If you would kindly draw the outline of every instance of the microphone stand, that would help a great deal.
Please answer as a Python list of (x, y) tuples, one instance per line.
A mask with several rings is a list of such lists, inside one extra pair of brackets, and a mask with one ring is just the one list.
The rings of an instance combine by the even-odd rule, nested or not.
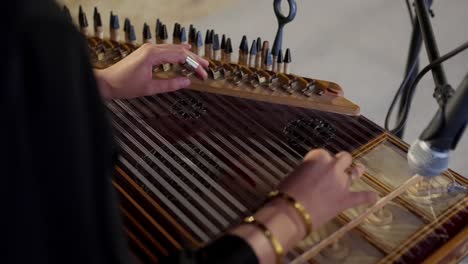
[[(426, 0), (415, 0), (415, 8), (417, 20), (419, 23), (420, 28), (423, 38), (430, 64), (441, 56), (440, 55), (436, 40), (434, 34), (431, 22), (429, 17), (429, 13), (428, 9), (425, 4)], [(453, 88), (448, 84), (445, 72), (442, 64), (439, 64), (432, 69), (432, 73), (434, 82), (436, 87), (435, 88), (434, 95), (440, 107), (444, 108), (447, 101), (453, 94), (454, 92)]]
[[(439, 109), (427, 127), (425, 128), (417, 141), (411, 145), (407, 155), (409, 167), (416, 173), (424, 176), (431, 177), (439, 175), (448, 168), (449, 152), (455, 148), (468, 123), (468, 73), (464, 78), (456, 92), (452, 87), (448, 84), (444, 69), (442, 64), (436, 64), (431, 70), (436, 88), (435, 89), (434, 95), (439, 105)], [(428, 57), (431, 64), (440, 58), (439, 52), (426, 5), (424, 0), (415, 0), (415, 5), (416, 13), (425, 45)], [(459, 191), (467, 191), (466, 186), (457, 186)], [(455, 182), (452, 182), (452, 190), (456, 187)]]
[[(421, 31), (419, 27), (419, 21), (417, 17), (413, 18), (411, 7), (409, 1), (407, 1), (408, 7), (408, 11), (410, 15), (411, 21), (413, 26), (411, 38), (410, 45), (407, 57), (405, 73), (404, 78), (407, 78), (407, 76), (410, 76), (404, 90), (403, 89), (402, 94), (407, 94), (406, 90), (410, 88), (408, 84), (413, 82), (416, 77), (419, 70), (419, 56), (422, 45), (423, 39), (422, 41)], [(400, 99), (397, 120), (401, 118), (404, 111), (405, 105), (413, 98), (414, 94), (414, 90), (409, 94), (409, 98), (402, 96)], [(405, 124), (403, 124), (400, 130), (394, 133), (396, 136), (402, 139), (405, 131)], [(432, 0), (428, 0), (427, 6), (430, 8), (432, 4)]]

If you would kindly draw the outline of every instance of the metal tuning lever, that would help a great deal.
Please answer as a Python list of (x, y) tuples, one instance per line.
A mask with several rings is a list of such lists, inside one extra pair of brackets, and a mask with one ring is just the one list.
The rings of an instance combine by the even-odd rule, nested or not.
[(282, 48), (283, 30), (284, 26), (290, 22), (293, 21), (297, 13), (297, 5), (295, 1), (296, 0), (287, 0), (289, 5), (289, 12), (288, 16), (286, 16), (282, 13), (281, 8), (281, 4), (282, 0), (274, 0), (273, 4), (274, 8), (274, 11), (278, 21), (278, 28), (272, 49), (272, 53), (274, 61), (276, 61), (279, 52)]

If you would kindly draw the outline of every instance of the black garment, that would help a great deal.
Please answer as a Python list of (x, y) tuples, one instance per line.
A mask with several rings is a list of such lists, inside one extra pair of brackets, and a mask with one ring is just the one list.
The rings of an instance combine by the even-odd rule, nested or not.
[[(88, 59), (85, 41), (75, 28), (64, 20), (59, 10), (51, 0), (21, 0), (2, 3), (3, 11), (0, 22), (3, 31), (0, 49), (2, 56), (0, 103), (1, 126), (0, 133), (0, 144), (2, 156), (0, 157), (2, 206), (2, 238), (7, 244), (6, 252), (1, 259), (2, 263), (132, 263), (123, 231), (115, 195), (110, 181), (115, 151), (109, 121), (99, 95), (93, 73)], [(248, 244), (240, 238), (228, 236), (195, 253), (184, 252), (172, 257), (180, 263), (256, 263), (257, 259)]]

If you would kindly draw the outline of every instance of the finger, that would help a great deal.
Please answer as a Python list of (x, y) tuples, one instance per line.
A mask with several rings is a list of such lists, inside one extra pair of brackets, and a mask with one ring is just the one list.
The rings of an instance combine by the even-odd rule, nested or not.
[(354, 208), (360, 205), (367, 204), (374, 204), (377, 200), (378, 196), (377, 193), (370, 191), (361, 191), (359, 192), (350, 192), (348, 196), (342, 201), (343, 209), (344, 210), (350, 208)]
[(206, 68), (210, 65), (209, 64), (208, 60), (207, 60), (202, 57), (191, 52), (189, 52), (189, 53), (192, 58), (196, 59), (199, 64), (204, 68)]
[(351, 166), (352, 162), (352, 155), (347, 152), (340, 152), (335, 155), (336, 159), (335, 164), (336, 167), (337, 165), (337, 169), (343, 171), (347, 169)]
[(357, 171), (358, 176), (361, 177), (364, 173), (366, 171), (366, 167), (362, 164), (360, 163), (356, 163), (354, 167)]
[(190, 44), (157, 44), (155, 45), (157, 48), (166, 49), (185, 49), (190, 50), (191, 46)]
[(205, 69), (209, 65), (208, 61), (192, 53), (190, 53), (190, 57), (195, 58), (199, 64), (199, 65), (195, 70), (196, 73), (204, 80), (208, 78), (208, 74)]
[(304, 160), (305, 162), (310, 161), (317, 161), (321, 163), (327, 163), (331, 161), (333, 159), (331, 155), (327, 150), (323, 149), (315, 149), (311, 151), (310, 151), (305, 155)]
[(360, 164), (356, 164), (356, 165), (347, 169), (346, 171), (350, 178), (351, 182), (359, 179), (362, 175), (365, 170), (365, 168), (364, 166)]
[(191, 80), (186, 77), (174, 77), (176, 78), (168, 79), (159, 79), (153, 80), (149, 83), (147, 88), (146, 95), (154, 95), (154, 94), (170, 92), (185, 88), (189, 86), (191, 82), (189, 81)]
[(155, 45), (148, 50), (148, 52), (147, 56), (152, 65), (159, 65), (165, 63), (177, 63), (181, 64), (184, 63), (187, 56), (187, 52), (183, 49), (165, 49), (157, 48)]
[(348, 177), (346, 183), (347, 183), (346, 186), (348, 188), (352, 185), (355, 180), (359, 177), (355, 168), (353, 167), (354, 168), (349, 168), (345, 171), (345, 175), (349, 176)]
[[(209, 66), (209, 61), (200, 56), (190, 51), (191, 44), (186, 44), (190, 48), (185, 48), (184, 49), (190, 57), (194, 58), (195, 60), (205, 68)], [(161, 50), (164, 50), (179, 49), (183, 48), (181, 45), (161, 44), (157, 47)]]
[(185, 63), (187, 56), (189, 56), (197, 60), (200, 65), (194, 70), (201, 78), (206, 79), (208, 76), (207, 72), (204, 70), (203, 65), (208, 65), (208, 61), (207, 61), (192, 53), (184, 49), (155, 49), (157, 48), (151, 50), (148, 56), (152, 65), (159, 65), (165, 63), (176, 63), (181, 64)]
[(149, 50), (150, 55), (156, 53), (167, 51), (170, 50), (168, 51), (180, 50), (185, 52), (193, 58), (200, 64), (205, 68), (209, 66), (209, 62), (200, 56), (197, 55), (191, 52), (190, 51), (191, 45), (189, 44), (154, 44), (146, 43), (140, 48), (147, 50)]

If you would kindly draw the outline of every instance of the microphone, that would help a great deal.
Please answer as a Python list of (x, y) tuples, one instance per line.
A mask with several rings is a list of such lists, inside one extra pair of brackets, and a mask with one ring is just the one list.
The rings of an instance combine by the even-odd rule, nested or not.
[(454, 94), (450, 99), (445, 106), (439, 109), (429, 124), (422, 133), (417, 141), (411, 145), (407, 156), (408, 164), (413, 173), (427, 177), (432, 177), (437, 176), (448, 169), (450, 151), (455, 149), (466, 127), (468, 120), (468, 72)]

